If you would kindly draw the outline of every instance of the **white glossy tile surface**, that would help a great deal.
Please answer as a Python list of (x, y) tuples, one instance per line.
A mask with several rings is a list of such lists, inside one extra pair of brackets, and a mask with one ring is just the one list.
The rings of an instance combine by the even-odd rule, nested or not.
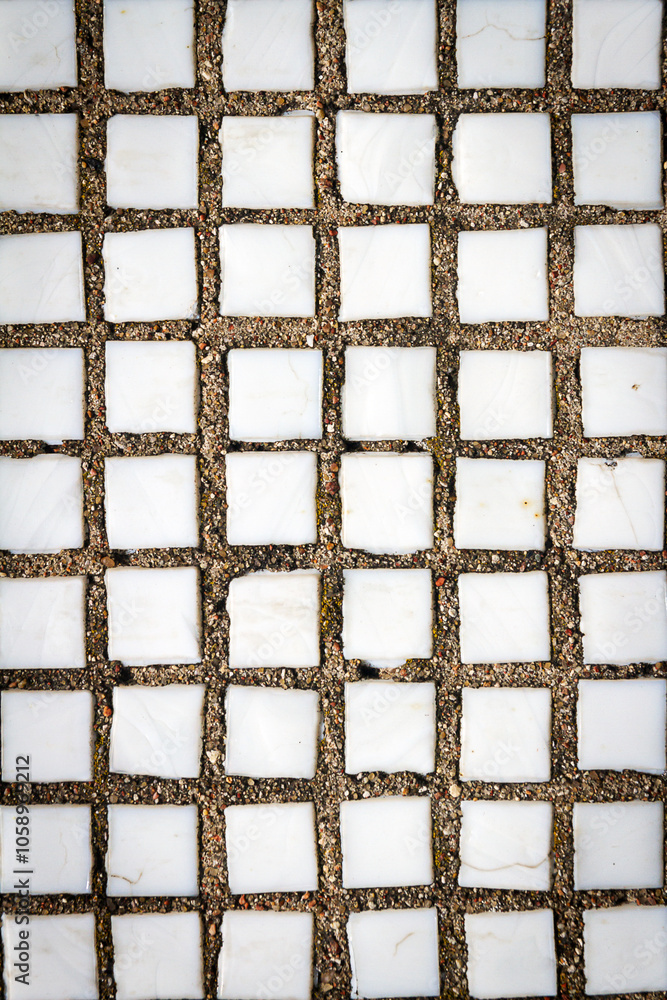
[(437, 45), (437, 16), (435, 0), (344, 0), (344, 19), (346, 40), (347, 93), (409, 94), (421, 94), (438, 89), (436, 53)]
[(30, 777), (33, 782), (91, 781), (93, 773), (93, 695), (88, 691), (20, 690), (5, 690), (0, 694), (2, 755), (2, 781), (16, 781), (17, 758), (26, 754), (30, 756)]
[(198, 163), (199, 129), (197, 116), (180, 115), (113, 115), (107, 123), (107, 154), (105, 164), (107, 184), (107, 204), (117, 208), (158, 209), (192, 209), (198, 206)]
[(196, 455), (164, 454), (154, 456), (105, 458), (104, 463), (105, 491), (105, 517), (107, 536), (110, 548), (127, 550), (181, 547), (197, 547), (199, 539), (198, 508), (199, 478)]
[(416, 991), (423, 997), (437, 997), (440, 992), (440, 978), (438, 956), (438, 927), (436, 908), (400, 909), (394, 907), (381, 910), (353, 912), (348, 918), (347, 929), (352, 975), (352, 998), (413, 997)]
[(663, 207), (662, 180), (662, 132), (659, 112), (631, 112), (618, 114), (574, 114), (571, 119), (572, 126), (575, 205), (600, 204), (623, 210), (633, 209), (656, 210)]
[(263, 545), (272, 544), (299, 545), (316, 543), (317, 537), (316, 489), (317, 485), (317, 455), (313, 452), (275, 451), (258, 452), (228, 452), (226, 456), (227, 508), (227, 540), (230, 545)]
[(459, 88), (541, 88), (545, 82), (546, 0), (458, 0), (456, 12), (456, 50)]
[(85, 577), (69, 576), (31, 579), (11, 578), (0, 579), (0, 669), (15, 669), (82, 668), (85, 664)]
[(78, 147), (78, 116), (74, 114), (1, 114), (0, 119), (0, 211), (8, 211), (62, 214), (76, 214), (79, 210)]
[[(390, 224), (374, 226), (343, 226), (339, 228), (341, 305), (338, 317), (340, 321), (410, 317), (428, 317), (432, 316), (430, 227), (426, 224)], [(369, 0), (352, 0), (363, 4)]]
[(232, 894), (312, 891), (318, 888), (318, 873), (314, 807), (312, 802), (291, 802), (228, 806), (225, 810), (225, 837), (227, 852), (229, 890)]
[(458, 239), (458, 276), (457, 297), (461, 324), (471, 324), (497, 321), (547, 321), (549, 314), (547, 275), (547, 231), (544, 227), (535, 229), (470, 231), (460, 232)]
[(103, 253), (105, 275), (104, 294), (104, 315), (107, 322), (116, 323), (195, 318), (198, 310), (198, 296), (195, 253), (195, 236), (193, 228), (182, 228), (109, 233), (104, 236)]
[(581, 680), (578, 684), (577, 719), (578, 739), (578, 765), (580, 769), (612, 770), (617, 771), (627, 770), (663, 774), (666, 766), (665, 727), (667, 708), (667, 682), (663, 679), (640, 678), (628, 680)]
[(572, 82), (575, 88), (591, 89), (620, 88), (653, 90), (660, 88), (661, 74), (660, 59), (661, 51), (662, 0), (574, 0)]
[[(29, 973), (28, 984), (17, 982), (13, 976), (8, 976), (6, 966), (4, 977), (8, 1000), (97, 1000), (98, 989), (95, 932), (95, 915), (91, 913), (31, 916), (29, 930)], [(7, 912), (2, 919), (2, 933), (5, 953), (14, 953), (14, 949), (24, 944), (27, 939), (20, 934), (28, 928), (16, 923), (13, 914)]]
[(463, 781), (507, 782), (548, 781), (551, 773), (551, 697), (549, 688), (465, 688), (462, 692), (462, 710), (460, 776)]
[(585, 550), (624, 549), (660, 551), (663, 547), (665, 534), (665, 464), (663, 460), (631, 456), (617, 459), (591, 458), (580, 458), (577, 465), (576, 510), (573, 531), (573, 547)]
[(348, 347), (345, 353), (345, 379), (342, 392), (342, 416), (344, 436), (349, 440), (422, 440), (436, 435), (436, 349), (432, 347), (399, 348), (395, 347)]
[(225, 698), (226, 740), (225, 773), (232, 775), (242, 775), (255, 778), (274, 777), (311, 779), (315, 776), (320, 725), (319, 696), (317, 690), (286, 690), (264, 687), (229, 685)]
[(109, 805), (108, 810), (109, 836), (106, 859), (107, 879), (107, 895), (114, 897), (123, 896), (198, 896), (197, 807), (193, 805)]
[(430, 885), (433, 881), (432, 841), (431, 836), (431, 802), (429, 796), (388, 795), (375, 798), (343, 801), (340, 806), (340, 825), (342, 856), (342, 883), (344, 888), (389, 887), (399, 886)]
[(186, 566), (160, 569), (128, 568), (118, 567), (107, 570), (105, 577), (109, 623), (109, 659), (133, 666), (162, 664), (199, 663), (201, 657), (200, 650), (199, 572), (195, 567)]
[(339, 476), (342, 514), (342, 545), (347, 548), (356, 548), (375, 553), (409, 553), (433, 548), (433, 459), (429, 455), (379, 453), (350, 453), (341, 455)]
[(549, 585), (547, 573), (539, 571), (516, 573), (493, 572), (461, 574), (458, 579), (461, 659), (462, 663), (522, 663), (551, 660)]
[(581, 624), (584, 663), (624, 665), (634, 663), (654, 663), (667, 659), (667, 604), (666, 595), (667, 573), (659, 571), (588, 574), (579, 577)]
[(633, 348), (612, 347), (608, 348), (583, 348), (580, 357), (580, 367), (582, 390), (582, 411), (583, 429), (585, 437), (618, 437), (642, 434), (657, 436), (667, 434), (667, 348)]
[(277, 1000), (310, 1000), (312, 983), (313, 916), (303, 912), (265, 912), (236, 910), (224, 912), (222, 920), (222, 941), (218, 964), (218, 999), (223, 1000), (236, 1000), (241, 996), (251, 996), (261, 990)]
[(432, 773), (435, 767), (436, 721), (435, 716), (436, 688), (433, 683), (400, 683), (378, 680), (370, 680), (345, 684), (345, 769), (348, 774), (378, 771), (389, 773), (412, 771), (422, 774)]
[(17, 838), (26, 832), (18, 825), (26, 819), (25, 806), (4, 806), (0, 808), (0, 891), (7, 893), (15, 892), (17, 879), (28, 871), (30, 895), (57, 894), (89, 894), (91, 890), (92, 853), (91, 848), (91, 809), (85, 805), (36, 805), (31, 803), (28, 810), (29, 846), (27, 850), (27, 864), (17, 863), (19, 849)]
[(396, 668), (401, 666), (409, 659), (427, 659), (431, 657), (433, 646), (432, 626), (433, 616), (433, 599), (431, 575), (428, 570), (378, 569), (353, 569), (343, 571), (343, 653), (345, 658), (365, 660), (378, 667)]
[(0, 236), (0, 324), (24, 324), (85, 322), (86, 316), (83, 282), (81, 234), (77, 232), (44, 232)]
[(113, 970), (118, 1000), (167, 1000), (175, 996), (188, 1000), (197, 1000), (204, 996), (200, 916), (195, 912), (181, 913), (152, 913), (113, 915), (110, 920), (114, 954)]
[(169, 684), (158, 687), (134, 685), (113, 687), (113, 715), (110, 738), (109, 771), (115, 773), (138, 775), (151, 775), (168, 778), (198, 778), (200, 766), (205, 690), (204, 685)]
[(458, 885), (466, 887), (547, 891), (551, 885), (552, 804), (548, 802), (512, 801), (482, 801), (461, 801), (462, 817), (460, 841), (460, 862)]
[(106, 341), (106, 356), (105, 399), (106, 403), (106, 425), (112, 433), (132, 433), (136, 434), (169, 431), (177, 433), (196, 433), (196, 408), (198, 389), (194, 343), (182, 341), (160, 342), (137, 341), (133, 342)]
[(0, 6), (0, 91), (7, 92), (54, 90), (61, 87), (77, 87), (76, 23), (73, 0), (11, 0), (5, 0)]
[(642, 993), (667, 990), (667, 965), (664, 959), (664, 942), (667, 937), (667, 906), (639, 906), (632, 903), (613, 907), (608, 906), (584, 910), (583, 927), (585, 973), (585, 989), (587, 995), (608, 995), (622, 993)]
[(470, 997), (488, 1000), (495, 998), (538, 997), (557, 995), (557, 970), (554, 940), (554, 919), (552, 911), (547, 909), (535, 909), (530, 911), (489, 912), (465, 915), (465, 933), (468, 951), (467, 973)]
[(229, 0), (226, 10), (222, 42), (222, 78), (225, 91), (272, 91), (311, 90), (314, 85), (314, 58), (312, 32), (313, 12), (313, 0)]
[(662, 887), (664, 883), (663, 872), (663, 802), (643, 800), (608, 802), (577, 802), (573, 808), (574, 866), (574, 890), (607, 889), (624, 889)]
[[(274, 208), (314, 208), (313, 150), (314, 130), (314, 116), (306, 111), (282, 116), (223, 116), (219, 136), (222, 153), (222, 207), (259, 209)], [(278, 8), (277, 0), (267, 0), (268, 4)]]
[(322, 378), (323, 356), (321, 351), (270, 348), (230, 349), (227, 359), (229, 378), (229, 429), (232, 440), (267, 442), (297, 439), (319, 439), (322, 435)]
[(158, 5), (151, 0), (104, 0), (104, 60), (106, 88), (128, 93), (135, 92), (153, 92), (173, 88), (193, 88), (195, 84), (194, 0), (162, 0)]
[[(276, 316), (309, 317), (315, 315), (315, 244), (311, 225), (271, 225), (251, 223), (238, 223), (222, 226), (219, 231), (221, 268), (220, 314), (224, 316)], [(256, 0), (239, 0), (239, 2), (256, 2)]]
[(456, 503), (454, 517), (454, 540), (457, 548), (540, 550), (545, 548), (545, 462), (535, 460), (505, 460), (456, 458)]
[(84, 541), (82, 502), (81, 459), (59, 454), (42, 454), (28, 459), (0, 458), (0, 548), (19, 553), (46, 553), (82, 547)]
[(461, 202), (465, 204), (509, 204), (550, 203), (552, 199), (551, 182), (551, 144), (549, 115), (532, 113), (461, 114), (452, 135), (452, 176)]
[(320, 661), (319, 635), (320, 623), (319, 574), (313, 570), (289, 572), (260, 572), (234, 578), (230, 584), (227, 608), (230, 620), (229, 668), (276, 667), (306, 668), (318, 666)]
[(341, 194), (346, 202), (376, 205), (428, 205), (434, 202), (436, 121), (434, 115), (366, 113), (362, 111), (338, 111), (336, 118), (336, 157)]
[(613, 225), (574, 226), (574, 311), (576, 316), (590, 317), (599, 316), (633, 317), (660, 316), (665, 313), (664, 290), (664, 272), (661, 229), (655, 224)]
[(42, 440), (55, 446), (66, 440), (82, 440), (84, 435), (84, 365), (83, 350), (76, 348), (0, 348), (0, 440)]
[(541, 351), (486, 350), (462, 350), (460, 354), (458, 386), (458, 400), (460, 420), (460, 433), (462, 440), (483, 440), (549, 438), (553, 436), (552, 362), (551, 352)]

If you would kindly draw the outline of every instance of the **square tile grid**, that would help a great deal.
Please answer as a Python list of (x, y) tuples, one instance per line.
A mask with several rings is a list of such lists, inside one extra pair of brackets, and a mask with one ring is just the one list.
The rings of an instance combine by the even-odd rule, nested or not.
[[(49, 854), (31, 900), (36, 991), (52, 985), (54, 1000), (131, 998), (139, 988), (169, 997), (175, 923), (139, 923), (187, 916), (179, 996), (276, 998), (358, 997), (565, 995), (667, 990), (663, 963), (632, 958), (638, 943), (667, 939), (655, 803), (664, 798), (667, 633), (658, 486), (650, 494), (652, 532), (636, 548), (613, 532), (601, 535), (592, 486), (576, 479), (580, 463), (663, 461), (667, 420), (664, 321), (662, 170), (654, 153), (662, 98), (659, 0), (615, 0), (645, 53), (640, 62), (602, 0), (573, 0), (562, 0), (539, 3), (523, 21), (519, 3), (471, 0), (283, 0), (166, 0), (161, 18), (147, 0), (7, 0), (0, 4), (0, 120), (11, 115), (61, 117), (65, 147), (29, 131), (16, 139), (39, 160), (20, 182), (0, 173), (0, 389), (1, 460), (64, 459), (77, 464), (74, 502), (66, 489), (56, 517), (67, 536), (24, 543), (50, 501), (32, 491), (0, 551), (0, 658), (3, 808), (23, 802), (15, 761), (25, 751), (35, 757), (29, 804), (36, 809), (86, 809), (81, 855), (93, 864), (73, 880)], [(368, 522), (362, 540), (344, 545), (341, 476), (345, 462), (377, 454), (413, 457), (431, 468), (428, 491), (407, 479), (388, 525)], [(170, 535), (147, 530), (169, 476), (147, 495), (118, 497), (123, 531), (106, 521), (114, 498), (104, 466), (160, 457), (187, 468), (188, 501), (169, 491)], [(133, 170), (116, 172), (114, 201), (108, 123), (143, 117), (180, 122), (189, 142), (176, 172), (135, 144)], [(474, 574), (524, 580), (530, 592), (494, 593), (488, 636), (471, 635), (477, 606), (460, 602), (460, 580)], [(653, 824), (643, 843), (649, 861), (610, 875), (617, 843), (636, 843), (617, 804), (649, 803)], [(458, 491), (456, 463), (475, 500), (501, 461), (517, 473), (490, 529)], [(515, 376), (523, 398), (515, 410), (506, 367), (484, 370), (478, 400), (473, 372), (493, 352), (523, 352), (536, 362)], [(534, 126), (537, 172), (512, 177), (512, 124)], [(376, 853), (363, 811), (396, 807), (400, 842)], [(494, 116), (471, 174), (464, 145), (453, 166), (453, 136), (480, 115)], [(536, 878), (460, 878), (462, 834), (469, 868), (497, 859), (514, 873), (540, 862)], [(229, 745), (250, 707), (233, 692), (261, 692), (251, 710), (268, 744)], [(59, 733), (57, 696), (89, 693), (92, 703), (72, 702), (70, 742), (44, 764)], [(457, 38), (456, 21), (472, 33), (480, 17), (495, 24), (481, 35), (488, 80), (475, 77), (476, 49)], [(514, 802), (542, 816), (539, 850), (527, 853)], [(281, 512), (288, 482), (296, 482), (309, 522), (293, 529)], [(537, 638), (505, 637), (502, 608), (509, 598), (517, 621), (530, 614)], [(574, 806), (601, 806), (610, 860), (586, 858), (601, 825)], [(4, 898), (4, 954), (17, 942), (18, 893)], [(304, 695), (279, 725), (263, 726), (262, 715), (294, 691)], [(511, 507), (526, 500), (537, 527), (516, 531)], [(489, 824), (464, 823), (464, 802), (489, 806)], [(187, 685), (193, 697), (176, 712), (164, 710), (174, 685)], [(396, 118), (395, 133), (379, 128), (382, 148), (368, 140), (378, 115)], [(492, 190), (488, 170), (495, 150), (509, 167)], [(370, 531), (413, 539), (404, 545), (369, 545)], [(5, 997), (42, 1000), (6, 977)], [(251, 404), (264, 385), (275, 394), (260, 415)], [(270, 351), (281, 350), (282, 377), (270, 382)], [(608, 167), (617, 134), (624, 154), (612, 179)], [(284, 863), (278, 878), (267, 861), (277, 843)], [(480, 650), (462, 655), (462, 626)], [(501, 830), (493, 823), (494, 805), (508, 806)]]

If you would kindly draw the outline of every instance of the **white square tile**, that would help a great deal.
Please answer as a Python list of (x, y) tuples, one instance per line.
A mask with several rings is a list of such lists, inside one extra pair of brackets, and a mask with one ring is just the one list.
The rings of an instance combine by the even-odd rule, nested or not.
[(465, 887), (547, 891), (551, 885), (552, 804), (548, 802), (526, 801), (476, 801), (461, 801), (462, 817), (460, 841), (460, 864), (458, 884)]
[(667, 938), (667, 906), (639, 906), (632, 904), (583, 910), (583, 927), (586, 995), (601, 995), (639, 993), (667, 990), (667, 963), (665, 959), (665, 942)]
[(25, 953), (19, 947), (28, 942), (27, 961), (20, 963), (26, 968), (16, 969), (17, 973), (28, 977), (19, 983), (13, 975), (7, 975), (6, 966), (4, 977), (8, 1000), (42, 1000), (47, 997), (51, 1000), (95, 1000), (98, 996), (97, 968), (95, 938), (95, 917), (93, 913), (31, 916), (29, 928), (16, 923), (14, 913), (5, 913), (2, 919), (2, 931), (5, 954), (18, 954), (20, 960)]
[(612, 225), (574, 226), (574, 281), (575, 315), (584, 317), (605, 316), (634, 317), (661, 316), (665, 313), (662, 235), (660, 227), (652, 224), (637, 225)]
[[(426, 224), (390, 224), (374, 226), (343, 226), (339, 228), (341, 303), (339, 321), (411, 317), (432, 317), (430, 227)], [(354, 3), (365, 4), (371, 0), (353, 0)], [(410, 0), (411, 5), (421, 0)]]
[(458, 238), (458, 284), (456, 292), (461, 322), (465, 324), (508, 321), (547, 321), (549, 316), (547, 273), (547, 230), (543, 228), (475, 232), (471, 231), (460, 232)]
[(389, 773), (412, 771), (422, 774), (432, 773), (435, 767), (436, 726), (435, 709), (435, 685), (431, 683), (398, 683), (378, 680), (349, 683), (345, 684), (345, 768), (347, 773), (382, 771)]
[(17, 757), (28, 754), (30, 758), (30, 778), (34, 782), (92, 781), (93, 773), (92, 759), (93, 749), (93, 695), (88, 691), (22, 690), (5, 690), (0, 694), (2, 755), (2, 781), (16, 781)]
[(230, 806), (225, 809), (226, 841), (229, 889), (232, 894), (278, 892), (300, 892), (317, 890), (318, 884), (315, 823), (315, 813), (312, 801)]
[(342, 882), (344, 888), (389, 887), (433, 884), (431, 824), (431, 801), (429, 796), (390, 795), (376, 798), (342, 801), (340, 807), (340, 824), (342, 855)]
[(113, 688), (113, 716), (111, 730), (109, 772), (136, 775), (151, 775), (168, 778), (198, 778), (200, 771), (200, 764), (205, 686), (170, 684), (161, 687), (121, 686)]
[(430, 205), (434, 203), (436, 121), (434, 115), (416, 114), (382, 114), (357, 111), (338, 111), (336, 118), (336, 158), (342, 198), (347, 202), (377, 205)]
[(490, 440), (544, 438), (553, 438), (552, 358), (550, 352), (539, 351), (485, 350), (465, 350), (460, 352), (458, 388), (458, 401), (460, 418), (460, 435), (463, 440)]
[(342, 416), (344, 436), (349, 440), (423, 440), (436, 435), (436, 347), (401, 348), (397, 347), (350, 347), (345, 350), (345, 380), (342, 392)]
[(114, 953), (114, 974), (117, 1000), (167, 1000), (175, 996), (188, 1000), (197, 1000), (204, 996), (200, 915), (194, 912), (178, 913), (117, 914), (111, 917), (111, 928)]
[(249, 776), (255, 778), (271, 777), (312, 779), (315, 775), (321, 721), (318, 692), (314, 690), (282, 690), (277, 688), (229, 685), (225, 700), (226, 730), (226, 749), (225, 770), (227, 774)]
[(379, 667), (392, 668), (401, 666), (409, 659), (429, 659), (433, 652), (433, 596), (431, 575), (428, 570), (416, 569), (354, 569), (343, 571), (344, 588), (343, 599), (343, 652), (345, 658), (365, 660)]
[(614, 0), (613, 4), (605, 0), (574, 0), (572, 78), (574, 88), (590, 89), (619, 88), (650, 90), (659, 89), (661, 78), (660, 60), (661, 56), (662, 0)]
[(195, 84), (195, 48), (193, 0), (162, 0), (158, 5), (151, 0), (104, 0), (104, 50), (105, 88), (126, 92), (153, 92), (173, 88), (193, 88)]
[(89, 894), (91, 890), (92, 853), (91, 848), (91, 811), (88, 805), (30, 805), (26, 815), (26, 806), (4, 806), (0, 808), (0, 891), (7, 893), (18, 890), (17, 881), (22, 876), (15, 871), (23, 872), (23, 864), (17, 863), (20, 846), (18, 839), (22, 834), (29, 837), (29, 846), (26, 850), (30, 895), (63, 893), (72, 894)]
[(190, 664), (200, 662), (200, 612), (199, 573), (196, 567), (186, 566), (160, 569), (128, 568), (118, 567), (107, 571), (105, 575), (109, 621), (109, 658), (131, 666), (141, 666), (155, 664)]
[(85, 666), (85, 577), (52, 577), (48, 578), (0, 578), (0, 669), (55, 669), (80, 668)]
[(227, 540), (230, 545), (259, 545), (274, 544), (297, 545), (316, 543), (317, 538), (316, 490), (317, 486), (317, 455), (313, 452), (275, 451), (226, 453), (227, 504)]
[(181, 115), (114, 115), (107, 121), (107, 155), (105, 164), (107, 184), (107, 204), (117, 208), (158, 209), (193, 209), (198, 207), (198, 152), (199, 130), (197, 117)]
[(599, 204), (622, 210), (633, 209), (659, 209), (663, 207), (662, 184), (662, 131), (659, 111), (615, 114), (572, 114), (572, 126), (575, 205)]
[(0, 548), (19, 553), (46, 553), (83, 547), (83, 526), (81, 459), (59, 454), (42, 454), (29, 459), (0, 458)]
[(573, 547), (586, 550), (623, 549), (660, 551), (663, 547), (665, 532), (665, 465), (664, 461), (631, 456), (617, 459), (580, 458), (577, 465), (576, 510), (573, 531)]
[(144, 433), (165, 431), (193, 434), (197, 430), (196, 411), (198, 386), (194, 343), (185, 341), (157, 342), (140, 341), (130, 342), (107, 341), (105, 391), (107, 428), (113, 433)]
[(310, 1000), (312, 985), (313, 918), (311, 913), (295, 912), (265, 912), (237, 910), (224, 912), (222, 922), (222, 942), (218, 966), (218, 999), (223, 1000), (236, 1000), (241, 996), (258, 996), (263, 992), (277, 1000)]
[(667, 348), (614, 348), (583, 348), (580, 357), (580, 368), (582, 388), (582, 413), (584, 436), (589, 437), (619, 437), (643, 434), (656, 436), (667, 434)]
[(462, 695), (461, 749), (460, 774), (461, 780), (480, 780), (488, 782), (540, 782), (549, 780), (551, 771), (551, 694), (548, 688), (463, 688)]
[(227, 357), (229, 377), (229, 419), (230, 437), (234, 440), (265, 442), (299, 439), (318, 439), (322, 437), (322, 376), (323, 360), (321, 351), (277, 348), (269, 349), (231, 349)]
[[(228, 316), (269, 316), (310, 317), (315, 315), (315, 246), (312, 227), (305, 225), (273, 225), (249, 223), (222, 225), (220, 230), (221, 285), (220, 298), (220, 314)], [(255, 3), (263, 0), (238, 0), (244, 3)], [(273, 4), (277, 0), (265, 0)]]
[(320, 661), (319, 633), (320, 629), (320, 576), (315, 570), (288, 572), (263, 571), (236, 578), (231, 581), (227, 603), (230, 625), (229, 668), (275, 667), (304, 668), (319, 666)]
[[(259, 209), (276, 208), (314, 208), (313, 152), (314, 142), (314, 117), (309, 111), (281, 116), (223, 116), (219, 136), (222, 153), (222, 207)], [(257, 0), (240, 0), (240, 4), (257, 3)], [(278, 6), (274, 0), (266, 0), (267, 5)]]
[(344, 16), (346, 39), (347, 93), (420, 94), (439, 89), (436, 57), (437, 41), (437, 14), (435, 0), (344, 0)]
[(573, 808), (574, 862), (574, 886), (576, 890), (603, 889), (661, 888), (664, 884), (663, 871), (663, 803), (658, 801), (635, 801), (575, 803)]
[(557, 970), (554, 939), (554, 920), (552, 911), (547, 908), (526, 911), (490, 912), (465, 915), (465, 931), (468, 954), (467, 976), (470, 996), (474, 998), (499, 998), (555, 996), (557, 992)]
[(340, 465), (340, 480), (342, 515), (342, 543), (345, 548), (356, 548), (375, 553), (408, 553), (433, 548), (433, 460), (430, 454), (396, 454), (379, 452), (342, 454)]
[(452, 176), (462, 204), (509, 204), (552, 203), (551, 175), (551, 144), (549, 115), (529, 113), (461, 114), (452, 135), (453, 158), (451, 164)]
[(130, 550), (150, 548), (197, 547), (199, 539), (198, 510), (198, 480), (197, 457), (193, 455), (162, 454), (148, 457), (122, 457), (106, 458), (104, 462), (105, 480), (105, 514), (107, 535), (110, 548)]
[(550, 614), (548, 574), (540, 571), (515, 573), (492, 572), (460, 574), (458, 581), (459, 596), (461, 663), (512, 663), (542, 662), (551, 660), (550, 637)]
[(197, 896), (198, 888), (197, 809), (195, 805), (119, 805), (108, 806), (109, 839), (106, 858), (107, 880), (107, 896)]
[(313, 0), (228, 0), (222, 37), (222, 66), (223, 86), (226, 91), (301, 91), (314, 89), (314, 59), (312, 29), (313, 17)]
[(405, 909), (389, 908), (383, 910), (352, 912), (348, 919), (347, 929), (352, 975), (352, 996), (361, 998), (412, 997), (417, 991), (420, 996), (435, 997), (440, 996), (440, 986), (437, 909), (431, 908)]
[(659, 774), (665, 772), (666, 762), (665, 731), (667, 683), (664, 679), (643, 678), (627, 680), (580, 680), (578, 685), (577, 721), (578, 733), (578, 768), (585, 769), (631, 770)]
[(74, 114), (1, 114), (0, 119), (0, 211), (47, 212), (55, 214), (76, 214), (79, 210), (78, 147), (78, 116)]
[(456, 458), (456, 502), (454, 518), (454, 540), (457, 548), (543, 550), (545, 546), (545, 462), (535, 460), (505, 460)]
[(104, 315), (106, 320), (113, 323), (184, 319), (192, 319), (197, 316), (198, 300), (195, 239), (194, 229), (182, 228), (113, 233), (107, 233), (104, 238), (103, 251), (105, 274), (104, 294), (105, 298)]
[(42, 440), (55, 446), (66, 440), (82, 440), (84, 436), (84, 365), (83, 350), (75, 348), (9, 348), (0, 350), (0, 440)]
[(623, 665), (634, 663), (657, 663), (667, 658), (667, 573), (658, 571), (589, 574), (579, 577), (581, 624), (583, 643), (584, 663)]
[(489, 88), (542, 88), (545, 84), (546, 0), (458, 0), (456, 15), (456, 53), (458, 73), (457, 86), (462, 89)]
[(83, 280), (81, 234), (77, 232), (43, 233), (0, 236), (0, 324), (25, 324), (85, 322), (86, 317)]
[(76, 26), (73, 0), (5, 0), (0, 6), (0, 92), (19, 92), (25, 90), (54, 90), (61, 87), (77, 87)]

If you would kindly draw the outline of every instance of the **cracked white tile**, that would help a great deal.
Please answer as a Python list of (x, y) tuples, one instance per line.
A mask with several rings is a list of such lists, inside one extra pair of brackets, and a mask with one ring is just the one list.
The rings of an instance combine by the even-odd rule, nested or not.
[(433, 908), (399, 909), (394, 907), (380, 910), (352, 912), (348, 918), (347, 929), (352, 977), (352, 998), (413, 997), (417, 991), (422, 997), (437, 997), (440, 993), (440, 977), (438, 955), (438, 929), (437, 910)]
[(76, 21), (73, 0), (5, 0), (0, 5), (0, 91), (8, 92), (55, 90), (61, 87), (77, 87)]
[(177, 896), (197, 897), (198, 890), (197, 807), (193, 805), (118, 805), (108, 805), (109, 836), (106, 858), (107, 882), (107, 895), (112, 897)]
[(465, 887), (546, 891), (551, 887), (551, 864), (550, 851), (552, 839), (553, 809), (550, 802), (514, 801), (461, 801), (462, 814), (458, 884)]
[(630, 456), (616, 459), (592, 458), (580, 458), (577, 463), (576, 506), (573, 534), (573, 548), (589, 551), (616, 549), (659, 551), (663, 549), (665, 534), (665, 463), (661, 460)]
[(546, 0), (458, 0), (456, 11), (456, 51), (459, 88), (469, 89), (482, 88), (542, 88), (545, 82)]

